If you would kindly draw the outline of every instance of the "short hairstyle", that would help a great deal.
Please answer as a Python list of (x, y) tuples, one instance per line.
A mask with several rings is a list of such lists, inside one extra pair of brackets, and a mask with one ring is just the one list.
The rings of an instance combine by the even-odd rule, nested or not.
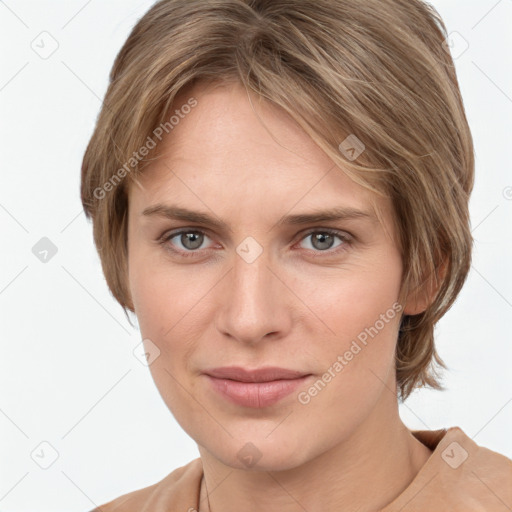
[[(130, 296), (127, 273), (128, 184), (154, 160), (157, 152), (151, 152), (164, 131), (172, 137), (172, 113), (187, 113), (191, 107), (175, 110), (174, 99), (179, 92), (199, 82), (213, 85), (238, 83), (289, 114), (349, 177), (366, 188), (391, 199), (403, 269), (399, 300), (401, 304), (412, 290), (422, 290), (434, 277), (435, 293), (425, 312), (402, 316), (396, 350), (396, 381), (402, 401), (416, 388), (426, 386), (441, 390), (439, 368), (446, 368), (434, 345), (434, 326), (454, 302), (470, 270), (472, 242), (468, 204), (474, 180), (474, 148), (447, 39), (447, 30), (435, 8), (419, 0), (163, 0), (156, 2), (137, 23), (113, 63), (107, 93), (82, 161), (81, 198), (86, 217), (92, 219), (94, 240), (109, 289), (125, 311), (134, 311)], [(354, 158), (354, 148), (346, 152), (347, 144), (364, 151)]]

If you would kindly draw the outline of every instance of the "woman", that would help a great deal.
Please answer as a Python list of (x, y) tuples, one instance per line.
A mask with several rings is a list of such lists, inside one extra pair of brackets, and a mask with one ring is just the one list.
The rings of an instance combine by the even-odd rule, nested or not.
[(156, 3), (134, 28), (115, 61), (105, 101), (83, 161), (81, 194), (84, 210), (93, 223), (94, 238), (110, 290), (122, 306), (137, 316), (149, 368), (162, 397), (179, 424), (198, 444), (200, 456), (154, 485), (122, 496), (97, 509), (104, 511), (288, 511), (509, 510), (512, 505), (512, 460), (476, 444), (457, 426), (437, 431), (409, 431), (398, 415), (398, 403), (421, 385), (441, 389), (436, 371), (444, 365), (434, 346), (434, 326), (454, 302), (470, 269), (471, 247), (468, 202), (474, 179), (473, 145), (442, 20), (431, 7), (417, 0), (164, 0)]

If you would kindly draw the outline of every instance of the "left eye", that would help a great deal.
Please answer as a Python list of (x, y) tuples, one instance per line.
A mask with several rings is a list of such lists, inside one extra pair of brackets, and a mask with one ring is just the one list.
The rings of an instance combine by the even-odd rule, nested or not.
[[(168, 247), (171, 251), (176, 252), (186, 257), (195, 255), (203, 244), (204, 240), (209, 238), (206, 233), (200, 230), (183, 230), (181, 231), (167, 234), (162, 237), (160, 241), (161, 244)], [(350, 242), (350, 238), (346, 233), (330, 230), (317, 230), (306, 233), (301, 239), (301, 241), (310, 238), (312, 247), (307, 249), (316, 252), (326, 252), (333, 248), (334, 239), (338, 238), (341, 242), (334, 247), (344, 246)], [(172, 247), (174, 244), (170, 242), (177, 237), (182, 247), (177, 249)], [(338, 252), (337, 249), (331, 252)], [(341, 247), (342, 250), (346, 247)]]
[(318, 250), (322, 252), (333, 248), (333, 242), (336, 237), (342, 241), (335, 247), (337, 247), (348, 241), (348, 237), (344, 234), (333, 231), (314, 231), (310, 232), (304, 236), (303, 241), (309, 238), (311, 239), (313, 248)]

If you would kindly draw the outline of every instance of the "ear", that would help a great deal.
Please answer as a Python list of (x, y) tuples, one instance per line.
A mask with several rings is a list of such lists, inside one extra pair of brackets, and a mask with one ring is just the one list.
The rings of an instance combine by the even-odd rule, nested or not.
[(428, 276), (415, 288), (408, 295), (404, 309), (404, 315), (416, 315), (424, 312), (435, 299), (441, 284), (445, 278), (448, 266), (448, 260), (446, 257), (441, 264), (437, 267), (436, 271)]

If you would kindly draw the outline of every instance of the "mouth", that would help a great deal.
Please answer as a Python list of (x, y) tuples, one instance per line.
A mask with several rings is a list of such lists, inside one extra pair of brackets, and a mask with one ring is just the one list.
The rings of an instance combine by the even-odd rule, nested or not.
[(204, 371), (205, 375), (213, 389), (219, 393), (225, 399), (240, 406), (255, 408), (267, 407), (275, 404), (305, 383), (313, 375), (308, 373), (276, 367), (272, 367), (250, 370), (240, 367), (224, 367)]
[(266, 367), (252, 370), (243, 368), (243, 367), (232, 366), (230, 367), (223, 367), (206, 370), (204, 373), (212, 377), (233, 380), (241, 382), (246, 382), (259, 383), (280, 380), (288, 380), (300, 378), (310, 374), (305, 372), (277, 367)]

